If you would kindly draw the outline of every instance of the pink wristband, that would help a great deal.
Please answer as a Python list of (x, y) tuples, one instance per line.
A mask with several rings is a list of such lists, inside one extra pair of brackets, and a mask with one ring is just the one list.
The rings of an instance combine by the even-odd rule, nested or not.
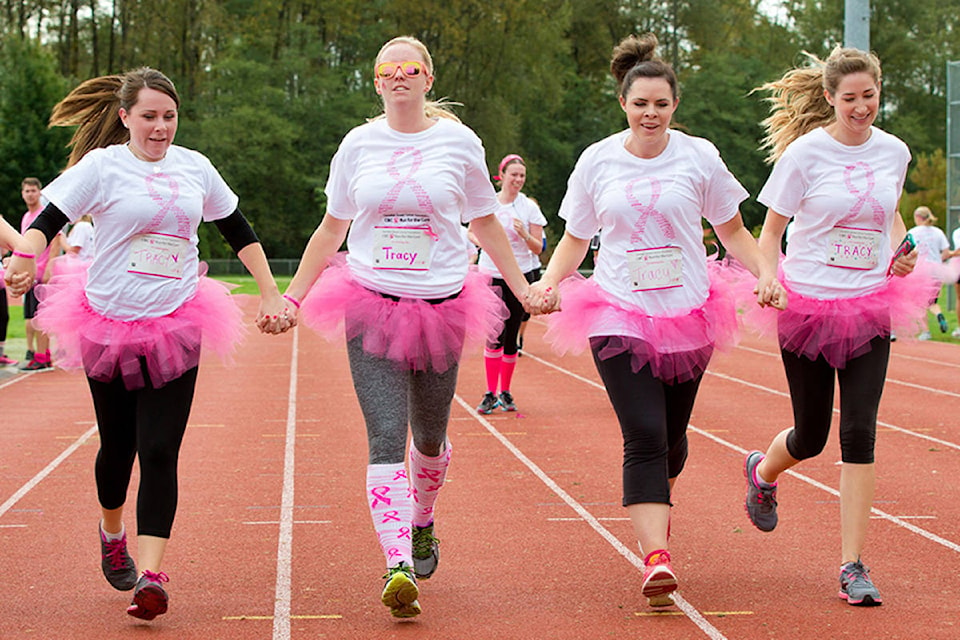
[(283, 294), (282, 297), (290, 302), (298, 309), (300, 308), (300, 302), (298, 301), (293, 297), (287, 294)]
[(24, 253), (16, 250), (12, 252), (12, 256), (28, 259), (35, 259), (35, 254)]

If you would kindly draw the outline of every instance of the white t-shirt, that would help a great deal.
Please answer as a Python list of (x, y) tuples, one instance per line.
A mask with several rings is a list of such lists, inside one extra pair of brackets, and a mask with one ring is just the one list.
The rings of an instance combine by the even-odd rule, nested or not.
[(918, 247), (918, 254), (937, 265), (942, 262), (942, 251), (950, 249), (949, 242), (945, 234), (940, 228), (933, 225), (919, 225), (908, 230)]
[(425, 131), (410, 134), (393, 131), (382, 118), (354, 128), (344, 138), (332, 161), (326, 189), (328, 215), (352, 221), (347, 241), (349, 267), (356, 280), (369, 289), (395, 296), (435, 299), (453, 295), (461, 290), (468, 270), (468, 259), (463, 243), (461, 224), (495, 212), (499, 206), (494, 188), (488, 179), (483, 146), (476, 134), (466, 126), (446, 118), (440, 118)]
[(894, 136), (874, 127), (867, 142), (858, 146), (842, 145), (821, 127), (791, 142), (777, 163), (758, 197), (759, 201), (780, 215), (795, 218), (782, 268), (788, 285), (802, 295), (822, 299), (860, 296), (884, 285), (892, 253), (890, 236), (910, 157), (908, 146)]
[(102, 315), (126, 321), (163, 316), (174, 311), (195, 294), (198, 280), (198, 229), (200, 222), (225, 218), (236, 210), (238, 199), (207, 158), (198, 152), (177, 146), (170, 146), (163, 161), (154, 163), (138, 160), (125, 144), (91, 151), (46, 187), (42, 192), (73, 222), (86, 213), (93, 217), (97, 235), (97, 252), (89, 269), (86, 293), (92, 308)]
[[(522, 272), (526, 273), (537, 269), (541, 266), (538, 254), (531, 251), (523, 237), (516, 231), (513, 225), (513, 219), (519, 219), (526, 227), (532, 224), (544, 227), (548, 224), (537, 203), (520, 192), (515, 200), (507, 205), (500, 204), (496, 214), (498, 219), (504, 228), (515, 257)], [(479, 269), (495, 278), (503, 278), (501, 274), (487, 252), (482, 252), (478, 263)]]
[(67, 242), (71, 248), (79, 248), (77, 256), (80, 260), (91, 261), (95, 253), (95, 238), (93, 225), (89, 222), (81, 220), (75, 223), (67, 237)]
[[(600, 231), (600, 247), (593, 279), (609, 294), (654, 316), (676, 315), (678, 311), (699, 307), (708, 299), (709, 287), (701, 218), (705, 217), (713, 225), (723, 224), (736, 216), (748, 193), (729, 171), (711, 142), (670, 129), (667, 148), (653, 159), (639, 159), (623, 147), (629, 133), (627, 129), (589, 146), (580, 157), (568, 181), (568, 187), (560, 208), (560, 217), (566, 220), (566, 232), (586, 241)], [(592, 335), (624, 335), (625, 327), (608, 326), (596, 329)]]

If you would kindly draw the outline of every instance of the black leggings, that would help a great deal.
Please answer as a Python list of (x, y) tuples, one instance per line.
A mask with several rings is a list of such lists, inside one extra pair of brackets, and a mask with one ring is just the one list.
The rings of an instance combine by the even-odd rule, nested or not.
[(6, 288), (0, 288), (0, 342), (6, 342), (9, 320), (9, 314)]
[(100, 445), (96, 460), (95, 471), (99, 501), (104, 509), (115, 509), (124, 505), (135, 458), (139, 458), (140, 482), (137, 498), (137, 514), (138, 534), (169, 538), (177, 506), (178, 494), (177, 470), (179, 451), (186, 428), (194, 394), (198, 370), (195, 366), (178, 378), (157, 389), (153, 388), (145, 371), (146, 387), (131, 391), (126, 389), (121, 376), (108, 383), (88, 379), (99, 427)]
[(871, 342), (871, 351), (848, 361), (844, 369), (835, 369), (821, 356), (815, 361), (781, 349), (784, 367), (790, 390), (795, 426), (788, 434), (786, 444), (789, 454), (798, 461), (817, 456), (826, 444), (832, 419), (835, 377), (839, 380), (840, 396), (840, 440), (842, 459), (844, 463), (873, 464), (878, 408), (883, 389), (890, 352), (890, 342), (888, 337), (876, 337)]
[(669, 480), (678, 476), (683, 469), (688, 453), (686, 430), (696, 397), (702, 374), (687, 382), (668, 384), (653, 376), (648, 364), (638, 372), (633, 371), (629, 352), (602, 360), (597, 355), (607, 341), (607, 337), (595, 337), (590, 339), (594, 360), (619, 421), (623, 437), (623, 506), (644, 503), (670, 503), (670, 491)]
[[(518, 351), (518, 337), (520, 325), (525, 318), (522, 302), (517, 299), (504, 280), (499, 278), (493, 278), (491, 284), (494, 288), (499, 289), (501, 297), (508, 310), (508, 315), (505, 319), (503, 329), (495, 341), (488, 344), (488, 349), (495, 350), (502, 348), (504, 355), (515, 355)], [(529, 284), (538, 279), (539, 269), (523, 274)]]

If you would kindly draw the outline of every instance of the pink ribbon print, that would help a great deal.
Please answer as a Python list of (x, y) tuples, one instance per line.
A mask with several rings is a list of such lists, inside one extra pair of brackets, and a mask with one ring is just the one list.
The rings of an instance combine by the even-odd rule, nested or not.
[[(388, 175), (397, 181), (386, 194), (378, 209), (378, 214), (382, 216), (394, 211), (400, 194), (404, 188), (409, 188), (416, 198), (419, 210), (430, 217), (436, 212), (427, 191), (414, 177), (423, 163), (422, 153), (414, 147), (403, 147), (394, 151), (387, 167)], [(410, 156), (410, 167), (406, 176), (401, 176), (398, 165), (405, 156)]]
[[(177, 235), (184, 238), (190, 238), (190, 220), (186, 212), (175, 204), (179, 196), (179, 185), (173, 177), (163, 173), (157, 173), (146, 176), (145, 180), (147, 191), (151, 199), (158, 204), (160, 208), (158, 212), (151, 220), (144, 233), (155, 232), (159, 230), (163, 221), (169, 213), (173, 213), (176, 219), (178, 228)], [(168, 200), (154, 185), (157, 180), (165, 180), (170, 196)]]
[(388, 496), (390, 489), (388, 485), (371, 488), (370, 493), (373, 497), (373, 502), (372, 500), (370, 509), (376, 509), (379, 503), (389, 506), (392, 504), (392, 500)]
[[(631, 235), (631, 243), (638, 244), (645, 230), (649, 218), (653, 217), (666, 239), (673, 240), (676, 236), (673, 226), (663, 213), (655, 207), (662, 193), (662, 185), (657, 177), (639, 177), (627, 183), (625, 187), (625, 197), (630, 205), (639, 215)], [(645, 205), (635, 195), (635, 187), (641, 183), (650, 183), (649, 203)]]
[[(871, 194), (876, 185), (875, 175), (870, 165), (859, 160), (856, 164), (845, 166), (843, 177), (844, 183), (851, 195), (856, 196), (857, 200), (848, 212), (848, 216), (857, 216), (864, 206), (869, 204), (873, 212), (873, 219), (878, 228), (883, 228), (886, 216), (883, 207)], [(862, 170), (865, 184), (865, 189), (862, 193), (854, 182), (854, 175), (858, 168)]]

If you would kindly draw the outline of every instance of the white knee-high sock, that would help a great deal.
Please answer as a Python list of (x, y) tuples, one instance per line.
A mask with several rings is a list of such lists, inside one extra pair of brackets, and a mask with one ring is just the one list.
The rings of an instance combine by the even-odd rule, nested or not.
[(452, 447), (448, 439), (445, 444), (445, 449), (437, 457), (430, 457), (423, 454), (411, 445), (409, 454), (411, 482), (413, 498), (413, 515), (412, 522), (415, 526), (423, 527), (433, 523), (434, 506), (440, 490), (443, 485), (452, 454)]
[(387, 567), (395, 567), (402, 561), (412, 566), (411, 525), (413, 506), (409, 481), (403, 463), (390, 464), (368, 465), (366, 482), (367, 490), (367, 499), (375, 529), (386, 560)]

